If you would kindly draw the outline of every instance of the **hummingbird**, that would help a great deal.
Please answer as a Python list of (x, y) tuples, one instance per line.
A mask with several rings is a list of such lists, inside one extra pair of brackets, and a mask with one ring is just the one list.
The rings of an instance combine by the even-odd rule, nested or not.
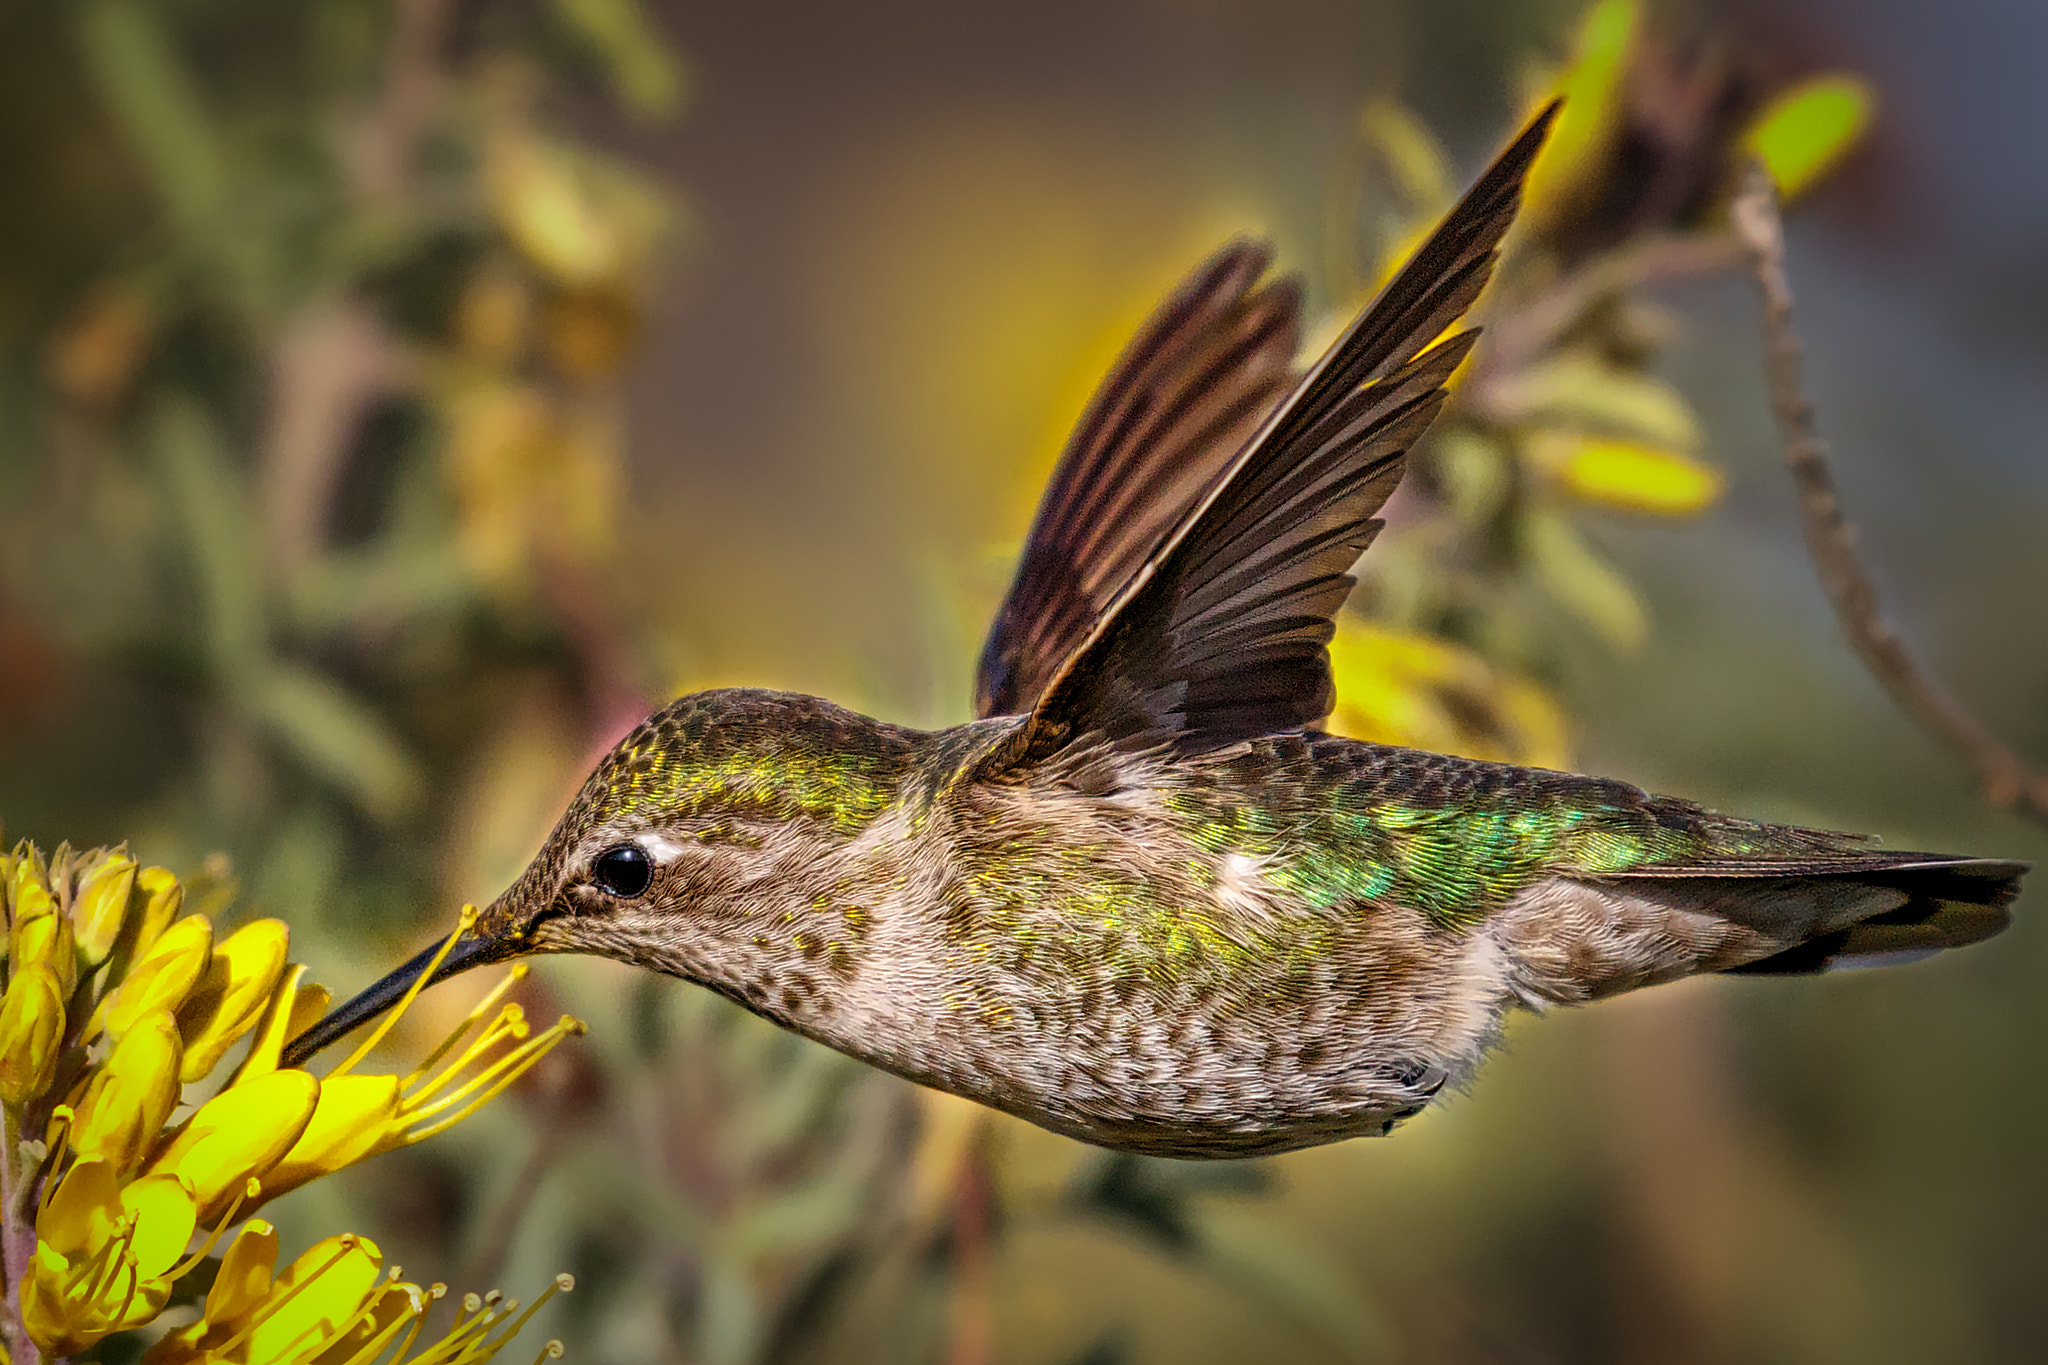
[(1985, 939), (2005, 927), (2027, 863), (1877, 849), (1867, 837), (1737, 819), (1618, 781), (1355, 741), (1320, 729), (1335, 700), (1328, 642), (1382, 508), (1477, 336), (1459, 323), (1485, 286), (1556, 105), (1532, 120), (1317, 362), (1296, 374), (1299, 286), (1267, 279), (1268, 250), (1239, 240), (1201, 266), (1146, 323), (1087, 407), (1058, 462), (978, 665), (975, 721), (930, 732), (889, 724), (810, 696), (738, 687), (689, 694), (649, 717), (601, 760), (529, 866), (450, 948), (425, 951), (311, 1027), (286, 1052), (297, 1065), (421, 983), (528, 953), (592, 953), (700, 984), (798, 1033), (901, 1076), (1105, 1147), (1173, 1157), (1244, 1157), (1386, 1132), (1471, 1076), (1512, 1010), (1584, 1002), (1699, 973), (1793, 974), (1912, 958)]

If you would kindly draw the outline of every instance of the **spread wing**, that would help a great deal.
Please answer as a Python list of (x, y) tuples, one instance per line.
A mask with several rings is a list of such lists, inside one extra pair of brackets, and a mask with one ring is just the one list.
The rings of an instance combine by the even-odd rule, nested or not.
[(1226, 466), (1293, 381), (1291, 363), (1299, 342), (1299, 289), (1292, 280), (1258, 285), (1270, 259), (1265, 245), (1241, 240), (1224, 248), (1194, 272), (1146, 323), (1097, 391), (1064, 449), (1038, 509), (1010, 592), (992, 625), (979, 665), (975, 701), (980, 717), (1030, 710), (1061, 663), (1075, 651), (1117, 593)]
[(1027, 761), (1091, 736), (1134, 750), (1164, 746), (1181, 755), (1211, 752), (1242, 740), (1315, 723), (1332, 709), (1334, 689), (1327, 649), (1334, 615), (1355, 583), (1347, 572), (1382, 525), (1375, 516), (1400, 479), (1407, 451), (1444, 402), (1444, 384), (1476, 340), (1476, 331), (1443, 337), (1484, 289), (1498, 246), (1518, 207), (1522, 183), (1556, 110), (1554, 104), (1538, 115), (1457, 205), (1389, 284), (1289, 394), (1126, 584), (1047, 683), (1012, 754)]

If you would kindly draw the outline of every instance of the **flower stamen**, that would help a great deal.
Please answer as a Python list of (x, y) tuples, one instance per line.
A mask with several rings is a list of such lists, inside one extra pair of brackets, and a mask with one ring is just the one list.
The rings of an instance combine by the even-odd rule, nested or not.
[(586, 1026), (579, 1020), (565, 1014), (555, 1025), (523, 1043), (458, 1089), (415, 1112), (420, 1118), (433, 1117), (460, 1101), (460, 1107), (425, 1127), (414, 1129), (408, 1136), (408, 1141), (421, 1141), (453, 1127), (488, 1103), (512, 1084), (542, 1055), (568, 1036), (582, 1033)]
[(498, 1004), (513, 985), (522, 980), (530, 973), (529, 963), (515, 963), (504, 976), (476, 1005), (459, 1025), (402, 1080), (402, 1089), (410, 1089)]
[(199, 1249), (165, 1273), (164, 1278), (174, 1281), (181, 1278), (199, 1265), (211, 1252), (234, 1221), (239, 1210), (245, 1202), (257, 1198), (261, 1191), (261, 1183), (254, 1177), (250, 1177), (229, 1205), (226, 1211), (213, 1227)]
[(445, 941), (425, 969), (421, 971), (395, 1005), (355, 1050), (330, 1072), (330, 1076), (344, 1075), (354, 1066), (364, 1060), (389, 1033), (438, 970), (463, 934), (473, 929), (480, 913), (474, 905), (466, 905), (460, 915), (456, 929)]
[(465, 1048), (455, 1059), (421, 1084), (413, 1085), (410, 1076), (402, 1086), (402, 1090), (416, 1090), (422, 1094), (431, 1094), (467, 1068), (505, 1038), (524, 1039), (529, 1031), (522, 1007), (512, 1004), (503, 1007), (478, 1037)]

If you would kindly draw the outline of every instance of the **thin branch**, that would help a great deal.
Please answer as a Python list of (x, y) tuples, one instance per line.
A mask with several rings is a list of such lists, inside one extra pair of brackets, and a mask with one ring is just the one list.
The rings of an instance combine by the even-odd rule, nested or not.
[(2048, 775), (1998, 740), (1963, 703), (1922, 668), (1882, 611), (1872, 576), (1857, 554), (1855, 530), (1845, 518), (1811, 403), (1804, 393), (1802, 345), (1792, 326), (1793, 301), (1785, 268), (1783, 231), (1773, 186), (1761, 166), (1751, 162), (1731, 208), (1733, 226), (1746, 251), (1763, 300), (1767, 374), (1773, 411), (1785, 441), (1785, 460), (1794, 482), (1809, 552), (1838, 621), (1858, 656), (1909, 716), (1967, 759), (1976, 769), (1987, 800), (1994, 806), (2048, 825)]
[[(272, 356), (271, 409), (262, 476), (267, 542), (273, 562), (285, 569), (300, 569), (323, 549), (327, 520), (352, 442), (371, 403), (403, 381), (402, 366), (387, 330), (362, 300), (345, 294), (305, 308), (286, 325)], [(453, 0), (401, 0), (394, 6), (377, 97), (357, 121), (346, 149), (349, 185), (360, 208), (374, 213), (398, 210), (408, 189), (417, 145), (440, 100), (444, 83), (441, 58)]]

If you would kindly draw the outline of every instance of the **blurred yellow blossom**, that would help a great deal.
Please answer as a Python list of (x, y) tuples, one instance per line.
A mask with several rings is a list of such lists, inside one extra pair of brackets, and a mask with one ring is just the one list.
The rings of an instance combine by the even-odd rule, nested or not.
[(1339, 696), (1328, 726), (1333, 732), (1360, 739), (1542, 767), (1562, 768), (1569, 765), (1568, 737), (1562, 711), (1543, 688), (1491, 666), (1475, 652), (1441, 639), (1392, 629), (1343, 617), (1330, 647)]
[(1627, 511), (1671, 517), (1693, 516), (1716, 503), (1726, 483), (1718, 469), (1683, 454), (1635, 442), (1595, 439), (1568, 440), (1554, 462), (1559, 484), (1576, 498)]
[(1554, 78), (1541, 83), (1529, 111), (1558, 96), (1565, 100), (1544, 148), (1529, 171), (1519, 232), (1541, 234), (1578, 209), (1583, 198), (1595, 189), (1621, 121), (1626, 77), (1640, 16), (1636, 0), (1598, 0), (1581, 19), (1571, 60)]
[[(217, 941), (206, 915), (179, 915), (183, 890), (163, 869), (139, 869), (123, 850), (75, 856), (65, 847), (47, 864), (30, 845), (0, 856), (9, 909), (6, 993), (0, 999), (0, 1092), (6, 1191), (0, 1218), (31, 1220), (35, 1252), (20, 1283), (9, 1285), (27, 1343), (47, 1355), (68, 1356), (157, 1317), (184, 1276), (202, 1267), (238, 1217), (309, 1180), (447, 1128), (490, 1100), (581, 1024), (567, 1017), (535, 1035), (503, 994), (519, 973), (509, 975), (420, 1066), (406, 1076), (354, 1072), (390, 1022), (325, 1078), (277, 1064), (284, 1041), (325, 1009), (327, 992), (303, 982), (304, 966), (288, 962), (288, 929), (278, 920), (256, 920)], [(231, 1242), (202, 1319), (153, 1347), (151, 1361), (365, 1361), (411, 1350), (427, 1308), (439, 1293), (385, 1275), (376, 1246), (352, 1234), (327, 1239), (273, 1279), (277, 1240), (269, 1224), (252, 1220)], [(420, 1365), (486, 1361), (526, 1320), (492, 1297), (464, 1314), (452, 1332), (411, 1359)], [(202, 1100), (185, 1087), (213, 1081), (223, 1059), (246, 1039), (244, 1063)]]
[(1749, 126), (1742, 139), (1742, 148), (1762, 161), (1781, 197), (1790, 200), (1831, 171), (1862, 137), (1874, 112), (1877, 97), (1867, 81), (1848, 73), (1831, 73), (1808, 79), (1778, 94)]

